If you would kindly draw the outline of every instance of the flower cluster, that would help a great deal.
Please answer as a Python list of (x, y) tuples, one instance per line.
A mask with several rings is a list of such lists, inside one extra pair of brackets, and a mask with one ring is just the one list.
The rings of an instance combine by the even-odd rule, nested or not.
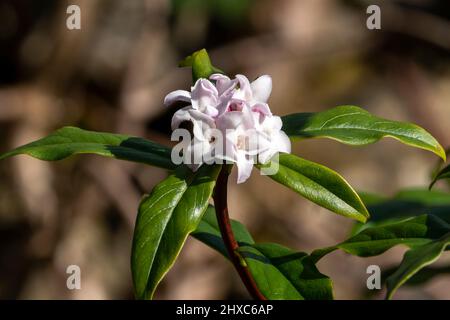
[(238, 75), (233, 79), (221, 74), (214, 74), (208, 79), (199, 78), (189, 92), (184, 90), (173, 91), (165, 97), (164, 103), (167, 107), (177, 102), (183, 102), (189, 105), (175, 112), (172, 119), (172, 131), (183, 128), (189, 130), (192, 137), (184, 152), (184, 158), (192, 161), (185, 161), (195, 172), (202, 163), (208, 163), (205, 159), (221, 160), (236, 163), (238, 170), (238, 184), (246, 181), (250, 175), (255, 162), (265, 164), (278, 152), (290, 153), (291, 147), (290, 140), (282, 130), (282, 122), (280, 117), (273, 115), (267, 103), (272, 90), (272, 81), (270, 76), (264, 75), (250, 83), (246, 76)]

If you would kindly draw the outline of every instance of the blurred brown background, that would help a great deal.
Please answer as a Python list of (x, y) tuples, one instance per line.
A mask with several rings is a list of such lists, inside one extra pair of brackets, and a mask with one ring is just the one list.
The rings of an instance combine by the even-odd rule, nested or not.
[[(445, 0), (373, 1), (303, 0), (120, 0), (47, 1), (3, 0), (0, 5), (0, 152), (41, 137), (64, 125), (74, 125), (90, 130), (127, 133), (168, 144), (170, 112), (161, 105), (165, 94), (175, 89), (189, 88), (191, 71), (176, 68), (177, 62), (187, 54), (204, 47), (208, 49), (215, 64), (232, 75), (242, 73), (254, 78), (262, 74), (271, 74), (275, 86), (270, 101), (271, 109), (279, 115), (295, 112), (324, 110), (342, 104), (355, 104), (383, 117), (418, 123), (432, 133), (447, 148), (450, 144), (450, 2)], [(133, 298), (129, 261), (133, 226), (139, 199), (167, 174), (163, 170), (94, 156), (79, 156), (57, 163), (46, 163), (23, 155), (0, 163), (0, 298), (85, 299)], [(291, 191), (254, 172), (250, 180), (241, 186), (230, 181), (230, 211), (232, 216), (246, 224), (257, 240), (278, 242), (304, 252), (345, 239), (353, 223), (302, 199)], [(356, 189), (389, 195), (401, 188), (428, 185), (431, 170), (438, 160), (431, 153), (407, 147), (389, 139), (364, 148), (353, 148), (326, 140), (307, 141), (295, 144), (294, 153), (329, 166), (344, 175)], [(157, 299), (208, 299), (248, 297), (231, 265), (220, 256), (194, 239), (189, 239), (179, 259), (158, 290)], [(381, 292), (371, 295), (366, 288), (366, 266), (375, 263), (385, 269), (400, 261), (405, 248), (394, 248), (378, 258), (363, 259), (336, 252), (321, 261), (318, 268), (334, 280), (336, 299), (381, 298)], [(402, 288), (396, 298), (450, 299), (450, 275), (441, 275), (419, 288)], [(82, 29), (69, 31), (66, 27), (66, 8), (70, 3), (81, 6)], [(382, 30), (368, 30), (366, 9), (369, 4), (381, 5)], [(72, 264), (81, 266), (81, 290), (66, 289), (66, 267)]]

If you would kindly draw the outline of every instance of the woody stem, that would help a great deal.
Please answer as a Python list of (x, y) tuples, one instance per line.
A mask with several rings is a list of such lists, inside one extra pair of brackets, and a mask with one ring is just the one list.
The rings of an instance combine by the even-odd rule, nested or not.
[(255, 281), (248, 268), (245, 264), (241, 263), (241, 259), (239, 253), (238, 254), (239, 245), (234, 236), (230, 222), (227, 203), (227, 186), (230, 166), (226, 165), (223, 165), (216, 184), (213, 196), (216, 214), (221, 234), (229, 257), (245, 286), (252, 297), (257, 300), (266, 300), (266, 299), (257, 286)]

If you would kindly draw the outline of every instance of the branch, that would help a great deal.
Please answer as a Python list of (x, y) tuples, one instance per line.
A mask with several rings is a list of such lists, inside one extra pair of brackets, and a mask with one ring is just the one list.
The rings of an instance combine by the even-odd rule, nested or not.
[(229, 166), (223, 165), (216, 184), (213, 197), (218, 222), (222, 237), (230, 259), (233, 264), (246, 288), (252, 297), (257, 300), (267, 300), (259, 290), (248, 268), (241, 263), (241, 259), (237, 251), (239, 246), (234, 236), (230, 222), (227, 203), (227, 185), (229, 173)]

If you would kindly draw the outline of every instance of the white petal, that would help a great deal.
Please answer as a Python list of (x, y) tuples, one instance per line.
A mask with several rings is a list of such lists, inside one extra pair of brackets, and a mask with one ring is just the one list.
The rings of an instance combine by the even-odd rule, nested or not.
[(268, 104), (267, 103), (263, 103), (259, 102), (255, 104), (254, 104), (251, 109), (254, 112), (258, 112), (265, 116), (272, 116), (272, 113)]
[(253, 115), (249, 108), (244, 104), (242, 111), (230, 111), (226, 112), (217, 118), (216, 121), (217, 128), (222, 130), (229, 129), (233, 129), (247, 130), (254, 129), (254, 120)]
[(275, 131), (278, 131), (282, 129), (282, 121), (280, 117), (278, 116), (271, 116), (273, 117), (268, 117), (268, 118), (270, 122), (271, 129)]
[(197, 109), (203, 112), (207, 107), (215, 107), (218, 103), (218, 92), (215, 86), (209, 80), (201, 78), (202, 79), (198, 79), (194, 86), (191, 89), (191, 95), (192, 105), (194, 109)]
[(206, 106), (206, 107), (203, 111), (206, 115), (214, 118), (219, 115), (219, 111), (216, 107), (212, 106)]
[(233, 97), (234, 98), (242, 100), (249, 102), (252, 100), (252, 89), (249, 81), (247, 77), (243, 75), (238, 74), (237, 76), (236, 74), (236, 78), (239, 82), (239, 89), (234, 92)]
[(259, 102), (267, 102), (270, 96), (272, 89), (272, 81), (271, 77), (267, 75), (263, 75), (251, 83), (251, 87), (253, 98), (254, 101)]
[(185, 121), (191, 121), (194, 126), (194, 135), (200, 138), (200, 136), (198, 136), (199, 132), (203, 132), (203, 129), (213, 128), (215, 127), (215, 123), (213, 118), (199, 111), (194, 109), (190, 106), (188, 106), (179, 110), (175, 112), (172, 118), (171, 126), (172, 130), (179, 128), (180, 124)]
[(217, 81), (221, 81), (225, 82), (227, 81), (231, 81), (229, 77), (220, 73), (215, 73), (210, 76), (211, 81), (212, 80)]
[(236, 86), (238, 82), (236, 78), (232, 80), (228, 77), (222, 74), (214, 74), (210, 76), (210, 79), (215, 81), (219, 96), (226, 96), (230, 94), (231, 92)]
[(291, 153), (291, 142), (289, 138), (284, 132), (285, 131), (280, 131), (275, 141), (274, 142), (277, 147), (278, 152)]
[(259, 124), (258, 128), (267, 134), (270, 135), (274, 134), (281, 130), (282, 126), (282, 121), (280, 117), (276, 116), (267, 116), (261, 115), (258, 124)]
[(222, 148), (217, 148), (217, 146), (215, 150), (216, 154), (216, 158), (226, 161), (231, 162), (237, 162), (238, 158), (237, 150), (236, 146), (234, 142), (235, 138), (229, 135), (228, 137), (224, 137), (224, 141), (222, 143)]
[(237, 164), (238, 174), (237, 183), (239, 184), (244, 182), (250, 177), (253, 167), (253, 161), (245, 159), (245, 157), (240, 157), (240, 158), (236, 164)]
[(219, 117), (216, 121), (217, 128), (224, 130), (228, 129), (233, 130), (242, 125), (244, 121), (244, 118), (242, 112), (238, 111), (232, 111), (226, 113)]
[(183, 108), (176, 111), (173, 116), (171, 122), (171, 129), (173, 130), (177, 129), (182, 122), (191, 120), (191, 116), (188, 111), (190, 107), (185, 107), (187, 108)]
[(258, 141), (259, 152), (258, 155), (258, 162), (263, 164), (267, 163), (268, 159), (269, 161), (277, 151), (275, 150), (273, 142), (263, 135), (260, 135)]
[(175, 103), (180, 101), (185, 102), (190, 102), (191, 98), (191, 96), (190, 92), (183, 90), (178, 90), (170, 92), (168, 95), (167, 94), (164, 100), (164, 105), (168, 107)]

